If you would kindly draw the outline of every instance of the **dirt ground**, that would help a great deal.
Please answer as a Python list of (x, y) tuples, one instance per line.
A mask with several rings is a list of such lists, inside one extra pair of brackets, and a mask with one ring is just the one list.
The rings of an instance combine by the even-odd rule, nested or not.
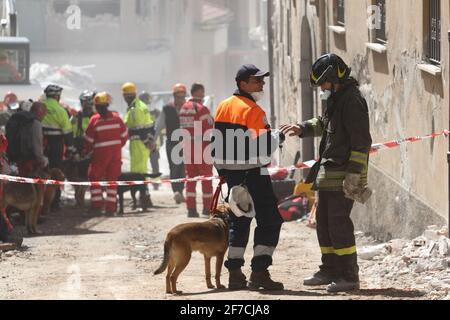
[[(83, 217), (80, 210), (68, 209), (50, 216), (44, 224), (40, 226), (45, 235), (37, 237), (28, 237), (24, 239), (24, 248), (20, 251), (0, 253), (0, 299), (130, 299), (169, 300), (173, 299), (196, 300), (302, 300), (328, 299), (351, 300), (378, 299), (426, 299), (425, 292), (409, 289), (407, 284), (400, 288), (380, 287), (369, 287), (364, 279), (364, 268), (373, 261), (361, 261), (362, 290), (351, 294), (329, 295), (323, 287), (313, 289), (302, 286), (302, 279), (312, 274), (317, 268), (320, 257), (315, 231), (300, 223), (292, 222), (283, 224), (279, 245), (274, 256), (274, 265), (270, 268), (273, 279), (284, 282), (286, 290), (278, 292), (262, 292), (215, 290), (208, 290), (205, 283), (203, 257), (198, 253), (193, 254), (191, 262), (179, 278), (178, 288), (185, 293), (180, 296), (166, 295), (165, 290), (165, 275), (153, 276), (153, 272), (161, 263), (165, 234), (176, 224), (194, 221), (186, 218), (184, 206), (175, 206), (170, 189), (166, 187), (151, 194), (156, 207), (146, 213), (135, 213), (129, 212), (123, 217), (108, 218), (104, 217), (89, 218)], [(245, 273), (249, 276), (250, 272), (249, 262), (252, 254), (250, 243), (246, 255)], [(225, 268), (222, 272), (222, 283), (227, 285), (228, 273)]]

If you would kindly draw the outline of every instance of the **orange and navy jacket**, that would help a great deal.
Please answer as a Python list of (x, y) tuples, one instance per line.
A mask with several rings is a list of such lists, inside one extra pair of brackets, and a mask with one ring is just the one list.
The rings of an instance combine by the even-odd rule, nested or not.
[(113, 152), (121, 152), (122, 147), (125, 145), (128, 139), (128, 134), (127, 129), (123, 121), (117, 113), (113, 112), (108, 112), (107, 117), (103, 119), (97, 112), (91, 119), (85, 134), (85, 149), (86, 153), (94, 152), (94, 157), (96, 153)]
[[(272, 138), (270, 127), (265, 112), (255, 101), (250, 95), (244, 92), (237, 90), (233, 96), (220, 103), (215, 118), (215, 129), (213, 142), (214, 158), (214, 164), (217, 170), (247, 170), (266, 166), (270, 164), (271, 160), (271, 156), (278, 146), (273, 136)], [(216, 135), (221, 134), (220, 140)], [(245, 138), (241, 139), (244, 132)]]

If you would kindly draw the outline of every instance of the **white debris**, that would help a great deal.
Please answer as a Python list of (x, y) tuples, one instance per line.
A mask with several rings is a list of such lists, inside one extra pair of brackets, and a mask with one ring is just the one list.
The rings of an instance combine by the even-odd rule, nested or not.
[(389, 253), (391, 250), (389, 245), (385, 244), (380, 244), (382, 245), (378, 245), (369, 247), (364, 247), (358, 251), (358, 257), (364, 260), (371, 260), (377, 256), (382, 256)]
[[(360, 265), (362, 276), (369, 286), (380, 287), (407, 287), (422, 292), (430, 299), (448, 299), (450, 288), (450, 248), (450, 240), (441, 234), (446, 230), (435, 226), (430, 226), (425, 230), (423, 235), (412, 240), (400, 239), (391, 240), (387, 243), (361, 247), (359, 243), (358, 255), (360, 259)], [(366, 238), (365, 242), (370, 243)]]
[(85, 70), (93, 68), (96, 66), (80, 66), (64, 65), (60, 67), (56, 67), (40, 63), (34, 63), (30, 68), (30, 81), (34, 84), (38, 84), (43, 88), (50, 84), (57, 84), (67, 88), (82, 89), (88, 87), (92, 87), (94, 80), (92, 75)]
[(439, 241), (439, 254), (442, 256), (447, 256), (449, 253), (449, 239), (442, 237)]

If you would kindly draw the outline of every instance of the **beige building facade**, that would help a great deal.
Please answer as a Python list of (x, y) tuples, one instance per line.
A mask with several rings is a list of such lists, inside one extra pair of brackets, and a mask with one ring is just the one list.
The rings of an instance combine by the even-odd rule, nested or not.
[[(321, 106), (316, 91), (309, 86), (309, 74), (312, 63), (321, 55), (328, 52), (333, 52), (341, 56), (353, 69), (353, 75), (360, 83), (360, 88), (369, 105), (372, 135), (374, 144), (411, 136), (421, 136), (449, 129), (449, 58), (450, 0), (273, 0), (269, 5), (269, 20), (273, 78), (273, 101), (276, 112), (276, 125), (299, 122), (321, 114)], [(382, 151), (370, 157), (370, 187), (376, 191), (367, 205), (355, 207), (353, 217), (358, 229), (369, 232), (384, 240), (394, 237), (415, 237), (429, 225), (444, 225), (448, 219), (448, 166), (447, 161), (448, 139), (439, 137), (434, 139), (404, 145), (395, 149)], [(292, 164), (295, 154), (300, 150), (302, 160), (308, 160), (317, 155), (318, 141), (308, 140), (302, 141), (291, 139), (281, 156), (284, 164)]]

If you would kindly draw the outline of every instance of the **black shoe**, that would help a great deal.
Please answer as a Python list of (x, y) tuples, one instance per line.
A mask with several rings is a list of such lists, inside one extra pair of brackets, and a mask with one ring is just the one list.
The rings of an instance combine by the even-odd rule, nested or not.
[(208, 218), (210, 217), (210, 210), (205, 208), (204, 208), (202, 212), (202, 216)]
[(240, 290), (247, 289), (247, 282), (246, 277), (242, 272), (240, 268), (236, 270), (230, 270), (229, 273), (229, 278), (228, 289), (231, 290)]
[(265, 290), (272, 291), (277, 291), (284, 290), (284, 285), (280, 282), (276, 282), (272, 280), (270, 274), (268, 270), (264, 270), (266, 271), (256, 272), (252, 272), (249, 283), (249, 288), (252, 290), (260, 290), (258, 289), (262, 288)]
[(340, 279), (333, 282), (327, 287), (327, 292), (331, 293), (348, 292), (355, 291), (360, 289), (360, 282), (358, 281), (349, 281), (342, 279)]
[(198, 211), (197, 213), (196, 209), (188, 209), (188, 212), (187, 217), (190, 218), (198, 218), (199, 216)]
[(308, 286), (319, 286), (328, 285), (332, 283), (333, 281), (332, 277), (331, 277), (320, 271), (319, 271), (311, 277), (304, 279), (303, 284), (303, 285)]

